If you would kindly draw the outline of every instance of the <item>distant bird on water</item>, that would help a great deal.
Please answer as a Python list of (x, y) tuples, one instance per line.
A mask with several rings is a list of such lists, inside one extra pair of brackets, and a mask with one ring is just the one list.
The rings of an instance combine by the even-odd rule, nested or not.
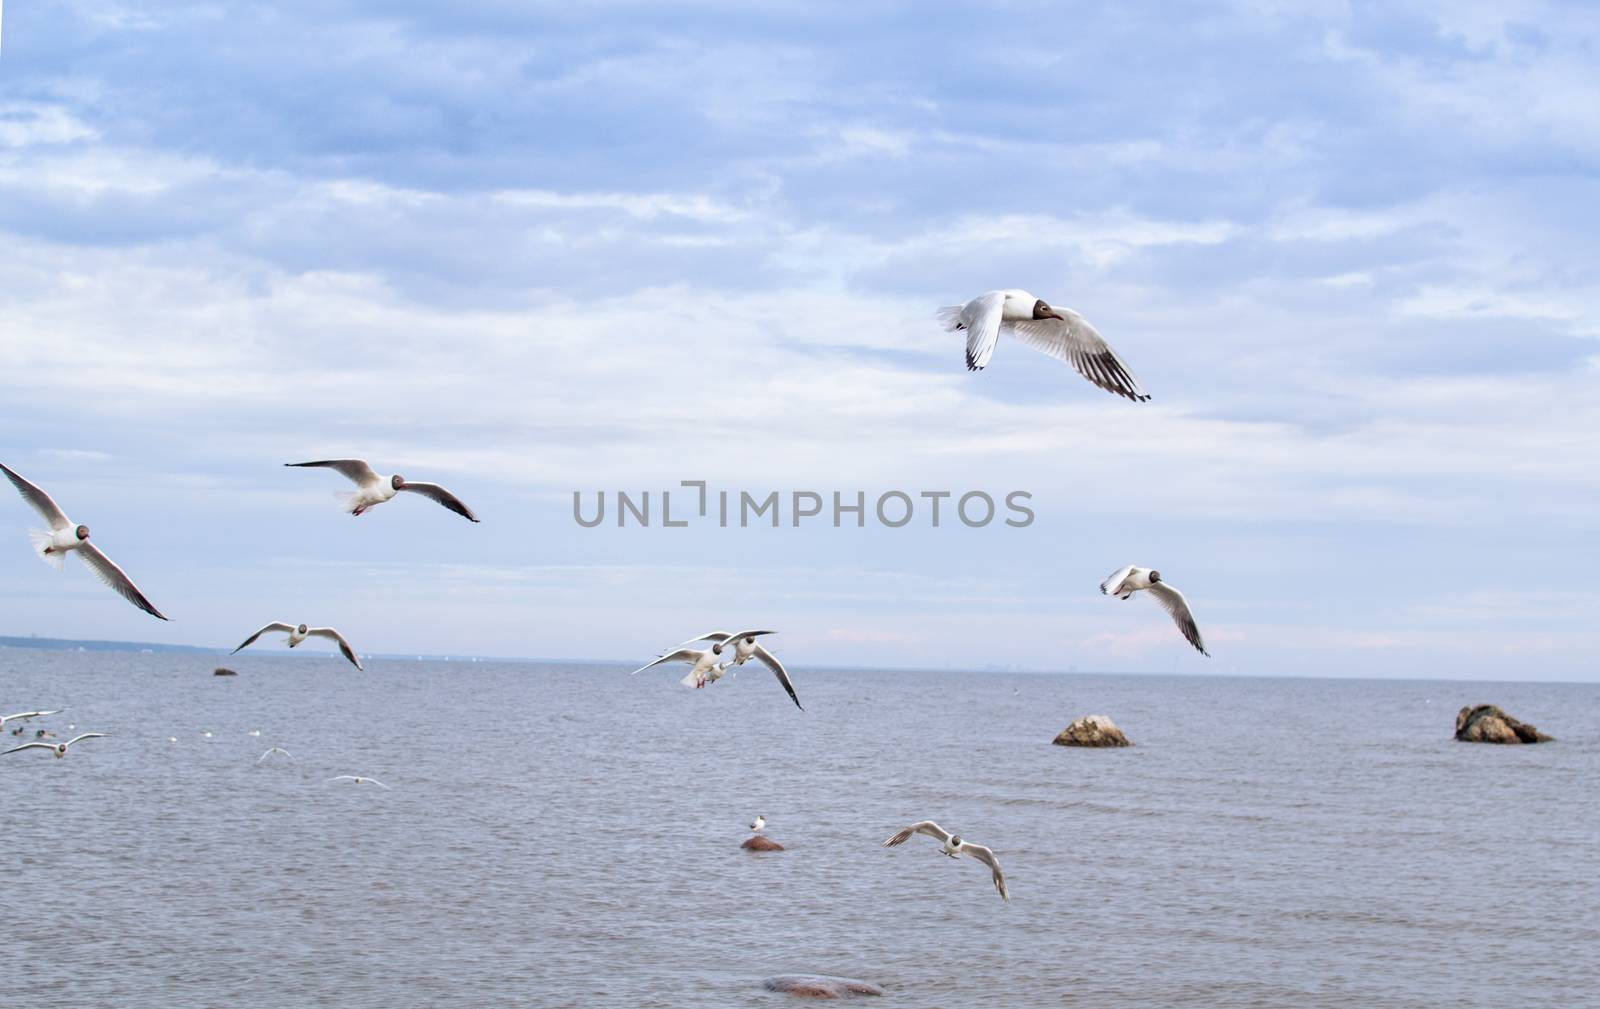
[[(767, 649), (757, 641), (758, 637), (777, 633), (769, 630), (751, 630), (732, 633), (717, 631), (706, 633), (685, 643), (689, 644), (696, 641), (709, 640), (714, 642), (710, 652), (719, 656), (732, 645), (733, 653), (729, 660), (722, 668), (741, 666), (752, 657), (757, 658), (771, 670), (798, 708), (804, 710), (798, 699), (793, 683), (780, 661)], [(723, 674), (719, 671), (710, 677), (715, 680)]]
[(153, 606), (121, 568), (91, 542), (89, 529), (86, 525), (74, 524), (47, 494), (6, 466), (0, 463), (0, 467), (22, 496), (50, 525), (50, 531), (29, 529), (29, 538), (41, 559), (60, 570), (64, 568), (66, 554), (75, 550), (100, 580), (138, 608), (162, 620), (168, 619)]
[(475, 523), (480, 521), (469, 507), (453, 494), (438, 484), (409, 481), (400, 475), (383, 476), (375, 472), (366, 461), (357, 459), (341, 459), (285, 464), (290, 467), (317, 467), (333, 469), (355, 483), (358, 489), (353, 492), (337, 492), (345, 510), (356, 516), (362, 515), (369, 509), (392, 499), (403, 490), (420, 494)]
[(1101, 593), (1116, 596), (1124, 600), (1130, 599), (1134, 592), (1145, 590), (1163, 606), (1190, 644), (1209, 658), (1198, 628), (1185, 598), (1181, 592), (1164, 581), (1159, 571), (1129, 565), (1112, 574), (1101, 585)]
[(329, 779), (324, 783), (330, 783), (344, 781), (348, 781), (356, 785), (369, 784), (375, 785), (388, 791), (390, 787), (374, 779), (367, 777), (348, 775), (341, 775)]
[(1102, 389), (1134, 401), (1150, 399), (1128, 367), (1092, 325), (1075, 311), (1053, 306), (1018, 288), (986, 292), (963, 305), (940, 308), (935, 315), (947, 330), (967, 333), (966, 363), (969, 370), (980, 370), (987, 366), (1002, 333), (1072, 365), (1085, 379)]
[(0, 715), (0, 726), (13, 722), (25, 722), (34, 718), (39, 718), (59, 713), (65, 709), (53, 709), (50, 710), (19, 712), (8, 715)]
[(629, 675), (635, 675), (662, 663), (675, 662), (685, 662), (691, 664), (691, 671), (680, 681), (682, 685), (699, 689), (721, 677), (729, 664), (718, 664), (716, 653), (709, 649), (701, 650), (686, 648), (679, 648), (634, 671)]
[(940, 841), (943, 847), (941, 853), (953, 858), (967, 855), (981, 861), (991, 869), (993, 884), (1003, 899), (1010, 900), (1001, 868), (992, 850), (963, 840), (959, 835), (953, 835), (945, 831), (930, 819), (910, 825), (883, 842), (884, 848), (902, 844), (916, 833), (924, 834)]
[(766, 820), (764, 815), (758, 815), (756, 819), (750, 824), (751, 831), (759, 832), (763, 830), (766, 824)]
[(7, 754), (29, 749), (43, 749), (51, 751), (57, 759), (64, 757), (71, 746), (82, 740), (90, 738), (103, 738), (106, 734), (89, 732), (81, 734), (63, 742), (53, 744), (42, 742), (30, 742), (2, 752)]
[(229, 654), (234, 654), (253, 643), (264, 634), (274, 632), (282, 632), (288, 635), (287, 643), (289, 648), (295, 648), (310, 637), (322, 637), (336, 642), (344, 657), (359, 670), (365, 671), (356, 653), (341, 633), (332, 627), (309, 627), (305, 624), (292, 625), (284, 622), (272, 622), (258, 630), (237, 647)]

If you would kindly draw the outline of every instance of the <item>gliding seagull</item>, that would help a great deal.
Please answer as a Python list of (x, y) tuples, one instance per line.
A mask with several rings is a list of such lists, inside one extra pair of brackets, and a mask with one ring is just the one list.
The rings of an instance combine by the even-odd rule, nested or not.
[(1209, 656), (1186, 600), (1181, 592), (1163, 581), (1159, 571), (1130, 565), (1115, 572), (1101, 584), (1102, 594), (1114, 595), (1126, 601), (1135, 591), (1148, 590), (1170, 615), (1186, 639), (1204, 655)]
[(40, 558), (60, 570), (64, 569), (66, 552), (76, 551), (99, 579), (138, 608), (162, 620), (168, 619), (151, 604), (121, 568), (89, 540), (89, 528), (85, 525), (75, 525), (46, 493), (1, 463), (0, 467), (22, 496), (50, 525), (50, 532), (30, 528), (28, 536)]
[(258, 759), (257, 763), (258, 765), (266, 760), (273, 754), (279, 754), (289, 759), (293, 760), (292, 755), (287, 750), (274, 746), (263, 753)]
[(372, 784), (389, 791), (389, 786), (383, 784), (375, 779), (360, 776), (346, 775), (342, 775), (327, 779), (326, 783), (330, 783), (340, 781), (349, 781), (357, 785), (366, 784)]
[(360, 671), (365, 669), (347, 640), (333, 627), (309, 627), (305, 624), (293, 625), (282, 622), (273, 622), (263, 627), (248, 638), (230, 654), (234, 654), (253, 643), (265, 633), (274, 632), (285, 632), (288, 636), (288, 647), (293, 649), (309, 637), (315, 636), (327, 638), (336, 642), (344, 657)]
[(706, 686), (708, 681), (714, 681), (722, 676), (728, 664), (717, 664), (717, 654), (711, 650), (699, 650), (687, 648), (679, 648), (634, 671), (629, 675), (635, 675), (662, 663), (680, 661), (690, 663), (692, 668), (688, 674), (680, 681), (681, 685), (698, 689)]
[(1002, 332), (1071, 365), (1088, 381), (1105, 390), (1137, 402), (1149, 399), (1130, 369), (1088, 321), (1070, 309), (1054, 307), (1020, 288), (986, 292), (963, 305), (940, 308), (935, 315), (948, 331), (965, 331), (967, 335), (966, 363), (969, 370), (980, 370), (986, 367)]
[(960, 836), (948, 833), (931, 820), (916, 822), (900, 831), (882, 843), (885, 848), (902, 844), (915, 833), (925, 834), (939, 840), (943, 846), (941, 853), (955, 859), (964, 854), (973, 857), (987, 865), (992, 870), (992, 880), (998, 892), (1005, 901), (1009, 898), (1002, 870), (991, 849), (964, 841)]
[(355, 492), (337, 492), (343, 507), (353, 515), (360, 516), (372, 507), (390, 500), (403, 490), (420, 494), (475, 523), (480, 522), (471, 509), (450, 492), (438, 484), (407, 481), (402, 475), (382, 476), (375, 472), (366, 461), (357, 459), (342, 459), (305, 462), (285, 465), (291, 467), (318, 467), (334, 469), (357, 485)]
[(65, 756), (69, 747), (83, 739), (92, 738), (103, 738), (105, 734), (92, 732), (81, 734), (69, 740), (54, 744), (42, 742), (31, 742), (2, 752), (7, 754), (35, 748), (50, 750), (58, 760)]
[[(804, 710), (798, 699), (794, 686), (782, 664), (773, 654), (757, 641), (757, 637), (777, 633), (769, 630), (752, 630), (733, 633), (714, 631), (689, 640), (686, 644), (696, 641), (709, 640), (715, 642), (711, 650), (714, 655), (719, 655), (731, 644), (734, 649), (733, 656), (723, 668), (740, 666), (753, 657), (765, 664), (774, 674), (798, 708)], [(711, 679), (720, 678), (722, 672), (716, 672)]]

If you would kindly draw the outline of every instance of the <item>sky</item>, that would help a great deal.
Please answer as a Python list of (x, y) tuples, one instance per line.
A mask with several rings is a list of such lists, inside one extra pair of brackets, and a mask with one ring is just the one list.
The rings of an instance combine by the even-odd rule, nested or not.
[[(1079, 4), (336, 2), (122, 4), (97, 0), (11, 0), (0, 63), (0, 460), (48, 490), (173, 620), (163, 624), (126, 605), (74, 561), (59, 575), (29, 555), (27, 506), (0, 502), (0, 633), (232, 646), (267, 620), (334, 624), (363, 651), (640, 660), (703, 630), (770, 627), (788, 664), (1520, 680), (1600, 679), (1595, 505), (1600, 474), (1600, 8), (1577, 2)], [(794, 525), (661, 527), (660, 492), (674, 489), (674, 516), (695, 497), (685, 479), (730, 492), (907, 493), (1027, 492), (1031, 525), (911, 522), (901, 528)], [(1063, 364), (1003, 338), (988, 370), (972, 374), (933, 311), (998, 287), (1019, 287), (1084, 314), (1112, 342), (1154, 398), (1139, 405), (1097, 391)], [(338, 475), (281, 464), (348, 455), (456, 491), (484, 519), (475, 526), (411, 494), (354, 520), (337, 509)], [(1188, 595), (1213, 657), (1191, 651), (1153, 600), (1107, 600), (1097, 584), (1128, 562), (1154, 567)], [(572, 504), (619, 491), (653, 496), (651, 527), (579, 526)]]

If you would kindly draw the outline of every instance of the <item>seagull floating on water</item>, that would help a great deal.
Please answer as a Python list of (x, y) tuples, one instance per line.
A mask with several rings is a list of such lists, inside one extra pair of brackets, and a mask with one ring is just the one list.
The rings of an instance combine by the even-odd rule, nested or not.
[(910, 825), (883, 842), (884, 847), (898, 846), (917, 833), (933, 837), (943, 845), (941, 853), (953, 858), (968, 855), (986, 864), (992, 870), (992, 880), (998, 892), (1004, 900), (1009, 900), (1005, 880), (999, 864), (991, 849), (964, 841), (959, 835), (953, 835), (945, 831), (931, 820), (924, 820)]
[(50, 710), (20, 712), (8, 715), (0, 715), (0, 727), (10, 722), (17, 722), (24, 723), (34, 718), (39, 718), (59, 713), (65, 709), (54, 709)]
[(74, 524), (46, 493), (1, 463), (0, 467), (21, 495), (50, 525), (50, 531), (29, 529), (28, 536), (40, 558), (60, 570), (64, 569), (66, 553), (75, 551), (100, 580), (140, 609), (162, 620), (168, 619), (153, 606), (121, 568), (91, 542), (89, 529), (86, 525)]
[(256, 762), (258, 765), (266, 760), (274, 754), (278, 754), (293, 760), (293, 756), (287, 750), (275, 746), (270, 748), (261, 755)]
[[(689, 640), (686, 644), (704, 640), (714, 641), (711, 652), (719, 657), (731, 644), (734, 653), (722, 669), (741, 666), (752, 657), (757, 658), (771, 670), (798, 708), (804, 710), (798, 699), (793, 683), (780, 661), (768, 650), (757, 641), (757, 637), (777, 633), (769, 630), (751, 630), (733, 633), (714, 631)], [(713, 681), (723, 675), (720, 670), (710, 677)]]
[(69, 748), (74, 744), (84, 739), (93, 738), (103, 738), (106, 734), (90, 732), (81, 734), (69, 740), (54, 744), (42, 742), (30, 742), (2, 752), (7, 754), (29, 749), (43, 749), (52, 751), (55, 757), (59, 759), (65, 756)]
[(687, 648), (679, 648), (634, 671), (629, 675), (635, 675), (662, 663), (683, 661), (691, 664), (691, 671), (680, 681), (682, 685), (699, 689), (721, 677), (730, 663), (718, 664), (717, 655), (713, 650), (699, 650)]
[(1002, 333), (1072, 365), (1086, 380), (1105, 390), (1137, 402), (1150, 399), (1127, 366), (1093, 326), (1073, 310), (1051, 306), (1023, 289), (1007, 289), (987, 292), (962, 305), (940, 308), (935, 315), (948, 331), (964, 331), (967, 335), (966, 362), (969, 370), (980, 370), (987, 366)]
[(409, 481), (399, 474), (383, 476), (375, 472), (366, 461), (357, 459), (343, 459), (284, 464), (290, 467), (321, 467), (335, 470), (356, 484), (358, 489), (353, 492), (337, 492), (345, 510), (356, 516), (362, 515), (369, 509), (392, 499), (401, 491), (413, 492), (424, 496), (475, 523), (480, 522), (471, 509), (450, 492), (438, 484)]
[(1147, 590), (1170, 615), (1184, 636), (1195, 648), (1208, 657), (1198, 628), (1185, 598), (1181, 592), (1163, 581), (1159, 571), (1130, 565), (1115, 572), (1101, 584), (1102, 594), (1114, 595), (1126, 601), (1135, 591)]
[(258, 630), (237, 647), (229, 654), (234, 654), (253, 643), (264, 634), (271, 632), (282, 632), (288, 635), (288, 648), (295, 648), (309, 637), (322, 637), (335, 641), (346, 659), (359, 670), (365, 670), (358, 657), (348, 642), (339, 631), (331, 627), (309, 627), (305, 624), (292, 625), (284, 622), (272, 622)]
[(751, 831), (759, 832), (763, 830), (767, 822), (764, 815), (758, 815), (756, 819), (750, 824)]
[(348, 781), (357, 785), (368, 784), (376, 785), (388, 791), (390, 787), (372, 778), (367, 777), (348, 775), (341, 775), (329, 779), (324, 783), (329, 783), (341, 781)]

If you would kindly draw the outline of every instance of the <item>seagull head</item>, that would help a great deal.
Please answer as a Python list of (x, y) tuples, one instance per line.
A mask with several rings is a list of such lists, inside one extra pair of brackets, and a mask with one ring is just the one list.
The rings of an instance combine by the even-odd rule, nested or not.
[(308, 629), (308, 625), (302, 623), (297, 626), (297, 632), (299, 635), (303, 635), (307, 634)]
[(391, 477), (390, 483), (393, 489), (397, 491), (404, 489), (405, 485), (405, 480), (403, 476), (396, 474)]
[(952, 857), (956, 857), (956, 853), (963, 841), (959, 835), (952, 835), (946, 845), (944, 853)]
[(719, 642), (712, 645), (712, 654), (720, 656), (722, 653), (723, 643)]
[(1053, 319), (1062, 320), (1063, 316), (1060, 314), (1042, 299), (1036, 299), (1032, 311), (1032, 318), (1036, 320), (1045, 319)]
[(56, 758), (63, 758), (67, 750), (67, 745), (64, 743), (59, 743), (52, 749)]
[(84, 525), (78, 525), (75, 530), (75, 536), (80, 541), (88, 541), (90, 534), (89, 526)]
[(1149, 575), (1149, 581), (1153, 584), (1160, 583), (1162, 579), (1159, 571), (1152, 570)]

